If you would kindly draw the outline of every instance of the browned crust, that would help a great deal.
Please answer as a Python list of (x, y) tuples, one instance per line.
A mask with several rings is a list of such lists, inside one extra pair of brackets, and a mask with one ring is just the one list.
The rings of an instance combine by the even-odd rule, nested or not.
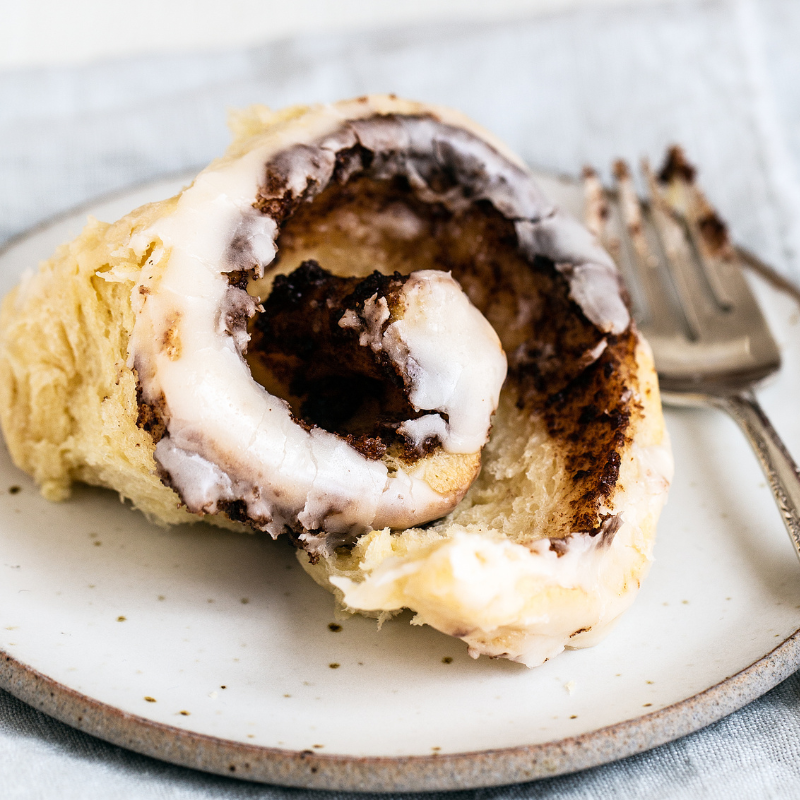
[(572, 530), (613, 535), (617, 528), (609, 521), (614, 518), (601, 516), (599, 510), (617, 489), (622, 454), (629, 443), (629, 430), (634, 409), (631, 388), (636, 385), (635, 362), (636, 334), (631, 329), (618, 337), (611, 337), (607, 348), (599, 359), (546, 401), (545, 417), (550, 435), (564, 443), (567, 469), (571, 475), (573, 484), (571, 501), (572, 515), (570, 526)]

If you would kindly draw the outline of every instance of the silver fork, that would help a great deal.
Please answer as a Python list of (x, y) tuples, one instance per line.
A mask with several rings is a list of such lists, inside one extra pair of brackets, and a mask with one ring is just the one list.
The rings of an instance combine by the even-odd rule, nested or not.
[(677, 147), (672, 149), (662, 174), (657, 179), (645, 161), (641, 168), (649, 191), (649, 201), (640, 201), (627, 166), (622, 161), (615, 164), (616, 189), (604, 190), (592, 169), (584, 172), (587, 223), (615, 258), (628, 282), (633, 308), (639, 327), (652, 346), (664, 401), (669, 404), (714, 407), (728, 412), (743, 430), (757, 455), (776, 500), (796, 552), (800, 559), (800, 471), (757, 401), (753, 388), (780, 369), (781, 355), (757, 303), (741, 271), (739, 256), (728, 240), (726, 230), (694, 181), (694, 172)]

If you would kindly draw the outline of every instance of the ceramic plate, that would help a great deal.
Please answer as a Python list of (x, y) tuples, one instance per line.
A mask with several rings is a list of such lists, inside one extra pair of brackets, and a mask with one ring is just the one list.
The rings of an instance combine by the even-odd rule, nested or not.
[[(464, 645), (429, 628), (412, 627), (406, 614), (382, 627), (367, 619), (335, 620), (332, 597), (306, 577), (288, 544), (197, 525), (164, 530), (153, 526), (108, 492), (79, 486), (69, 502), (53, 505), (40, 498), (30, 480), (0, 455), (0, 687), (76, 728), (142, 753), (201, 770), (287, 785), (360, 790), (454, 789), (517, 782), (580, 769), (642, 751), (702, 727), (767, 691), (800, 665), (800, 568), (754, 456), (732, 422), (718, 412), (682, 410), (666, 414), (676, 456), (676, 479), (660, 527), (655, 563), (635, 604), (604, 643), (590, 650), (570, 651), (532, 671), (511, 662), (469, 659)], [(149, 185), (58, 220), (14, 242), (0, 256), (0, 290), (4, 293), (60, 243), (78, 232), (88, 213), (111, 221), (144, 201), (166, 197), (179, 188), (181, 180)], [(800, 331), (795, 303), (762, 284), (756, 287), (786, 356), (784, 370), (760, 395), (791, 450), (800, 454)], [(544, 188), (580, 215), (581, 192), (543, 175)]]

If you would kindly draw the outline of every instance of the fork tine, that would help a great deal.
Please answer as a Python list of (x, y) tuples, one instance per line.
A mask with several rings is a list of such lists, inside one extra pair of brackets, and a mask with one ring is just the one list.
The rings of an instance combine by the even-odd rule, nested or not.
[(714, 315), (714, 309), (710, 307), (708, 288), (703, 285), (702, 276), (698, 269), (698, 258), (690, 243), (685, 225), (677, 219), (664, 199), (648, 161), (643, 158), (641, 168), (646, 180), (650, 194), (649, 216), (657, 233), (665, 257), (664, 261), (667, 266), (677, 291), (681, 306), (689, 327), (691, 338), (698, 340), (707, 329), (707, 321)]
[(637, 255), (647, 267), (655, 266), (657, 261), (650, 251), (645, 237), (641, 205), (632, 180), (629, 168), (623, 160), (617, 160), (614, 164), (613, 170), (617, 185), (620, 209), (625, 227)]
[(685, 335), (685, 323), (672, 312), (665, 300), (675, 289), (664, 282), (664, 276), (659, 267), (658, 244), (650, 227), (645, 224), (644, 213), (627, 164), (619, 159), (613, 169), (616, 182), (616, 195), (615, 212), (612, 217), (624, 243), (626, 258), (634, 285), (640, 286), (645, 298), (646, 315), (640, 315), (639, 319), (649, 327), (667, 335)]
[[(585, 225), (593, 234), (599, 238), (604, 246), (608, 244), (614, 245), (619, 243), (608, 240), (608, 229), (607, 222), (610, 212), (608, 200), (596, 171), (588, 165), (583, 168), (582, 174), (585, 204)], [(611, 251), (612, 256), (617, 255)]]
[[(636, 265), (632, 263), (633, 255), (630, 244), (623, 233), (617, 200), (604, 189), (595, 170), (586, 165), (583, 171), (585, 222), (588, 229), (597, 236), (604, 248), (608, 251), (621, 271), (633, 305), (634, 317), (640, 320), (649, 315), (650, 304), (646, 291), (637, 275)], [(621, 239), (621, 235), (625, 242), (625, 247)]]
[(632, 304), (635, 318), (641, 319), (648, 313), (649, 305), (641, 281), (637, 279), (635, 266), (630, 263), (631, 255), (624, 250), (620, 237), (619, 210), (615, 201), (604, 188), (594, 168), (587, 166), (583, 170), (584, 208), (584, 220), (588, 229), (597, 236), (601, 244), (610, 254), (622, 273)]
[(688, 234), (696, 251), (698, 262), (720, 307), (726, 310), (733, 306), (734, 298), (727, 285), (728, 271), (725, 266), (736, 258), (726, 228), (695, 181), (695, 168), (689, 164), (680, 146), (673, 146), (669, 149), (666, 162), (659, 176), (659, 183), (663, 188), (661, 193), (668, 207), (678, 216), (686, 222)]

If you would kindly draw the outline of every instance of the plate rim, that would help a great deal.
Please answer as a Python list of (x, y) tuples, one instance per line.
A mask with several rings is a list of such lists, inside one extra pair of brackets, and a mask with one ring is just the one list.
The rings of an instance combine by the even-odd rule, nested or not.
[(355, 756), (292, 750), (250, 744), (190, 731), (126, 712), (65, 686), (0, 649), (0, 687), (30, 706), (82, 732), (143, 755), (180, 766), (238, 779), (302, 788), (366, 792), (402, 792), (486, 788), (525, 782), (576, 772), (644, 752), (697, 731), (742, 708), (786, 679), (800, 666), (800, 628), (770, 652), (733, 675), (696, 694), (653, 712), (580, 735), (537, 744), (439, 755), (381, 756)]
[[(302, 788), (368, 792), (455, 790), (501, 786), (558, 776), (606, 764), (649, 750), (702, 729), (760, 697), (800, 668), (800, 627), (772, 650), (732, 675), (703, 690), (656, 711), (578, 735), (536, 744), (454, 753), (400, 756), (358, 756), (292, 750), (245, 743), (192, 731), (133, 714), (74, 690), (28, 665), (0, 647), (0, 688), (28, 705), (69, 726), (107, 742), (171, 764), (238, 779)], [(196, 173), (180, 170), (103, 194), (43, 220), (0, 244), (0, 256), (60, 223), (103, 204), (166, 182), (192, 179)], [(570, 177), (534, 167), (533, 174), (566, 183), (575, 183)], [(775, 271), (759, 262), (761, 277), (786, 294), (786, 289), (770, 280)]]

